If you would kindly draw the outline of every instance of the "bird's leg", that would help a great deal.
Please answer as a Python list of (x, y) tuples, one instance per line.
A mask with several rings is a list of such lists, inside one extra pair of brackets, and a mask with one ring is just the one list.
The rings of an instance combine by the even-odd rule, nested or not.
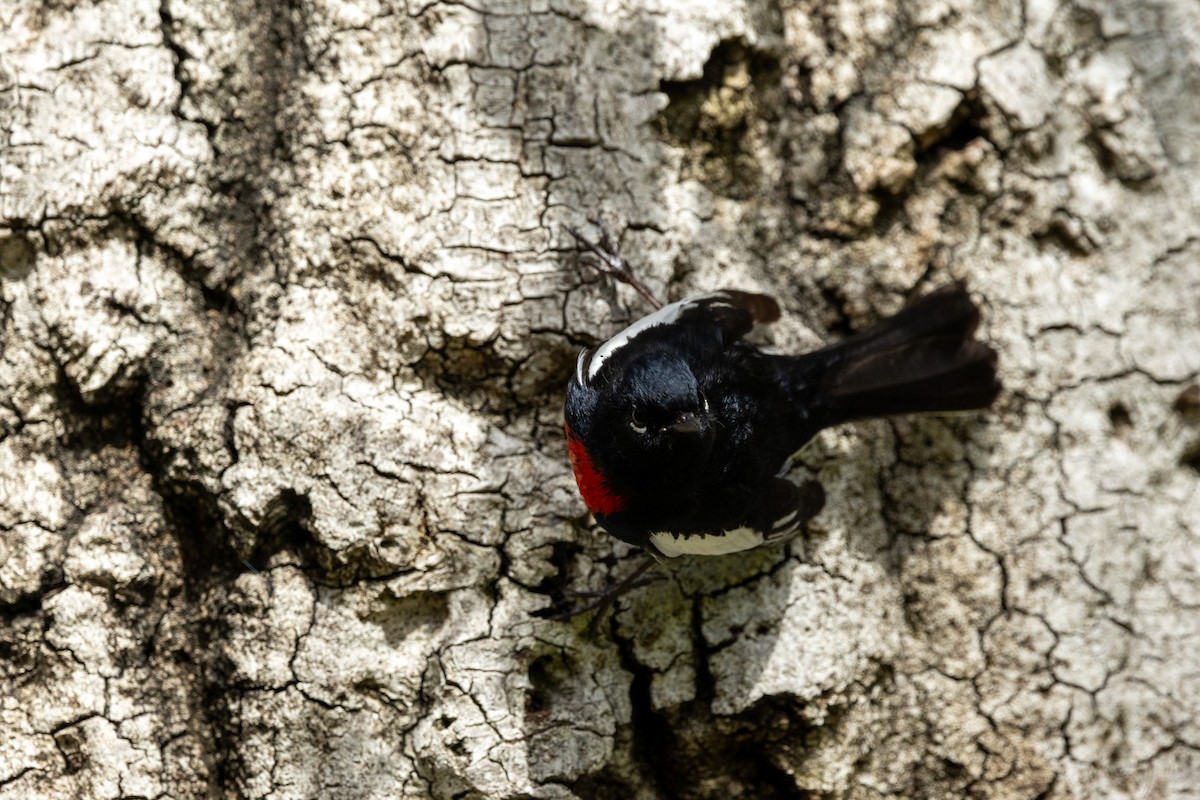
[(594, 269), (632, 287), (656, 309), (662, 308), (662, 304), (633, 273), (629, 263), (620, 255), (619, 246), (606, 227), (598, 220), (589, 220), (598, 227), (601, 233), (599, 242), (594, 242), (586, 238), (573, 228), (565, 226), (566, 230), (575, 238), (578, 243), (589, 251), (581, 259)]
[[(657, 579), (658, 578), (638, 580), (654, 565), (656, 560), (646, 554), (642, 563), (626, 577), (620, 581), (595, 594), (595, 599), (581, 606), (552, 614), (544, 615), (545, 620), (564, 621), (579, 615), (593, 611), (602, 612), (624, 593)], [(584, 593), (578, 593), (577, 596), (584, 596)], [(600, 616), (598, 612), (596, 619)]]

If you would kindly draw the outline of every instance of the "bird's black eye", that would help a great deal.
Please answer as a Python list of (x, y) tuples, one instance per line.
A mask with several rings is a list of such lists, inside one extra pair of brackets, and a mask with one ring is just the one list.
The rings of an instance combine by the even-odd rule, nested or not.
[(645, 433), (647, 429), (644, 419), (639, 408), (634, 407), (631, 412), (629, 423), (631, 429), (640, 434)]

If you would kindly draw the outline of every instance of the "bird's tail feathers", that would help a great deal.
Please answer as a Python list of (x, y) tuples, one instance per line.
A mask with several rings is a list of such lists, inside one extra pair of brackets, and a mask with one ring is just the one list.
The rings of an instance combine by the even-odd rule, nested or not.
[(825, 365), (819, 380), (832, 423), (896, 414), (969, 410), (989, 407), (1002, 388), (996, 374), (996, 352), (989, 346), (972, 338), (979, 321), (979, 312), (963, 285), (956, 282), (920, 298), (891, 317), (843, 341), (815, 353), (815, 363)]

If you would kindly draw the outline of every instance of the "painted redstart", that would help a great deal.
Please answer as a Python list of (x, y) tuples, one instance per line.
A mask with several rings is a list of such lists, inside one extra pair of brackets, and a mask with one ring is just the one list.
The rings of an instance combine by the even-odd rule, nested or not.
[[(781, 308), (770, 296), (728, 289), (661, 306), (600, 345), (581, 352), (565, 393), (565, 426), (570, 460), (581, 495), (599, 524), (614, 536), (660, 557), (727, 554), (791, 538), (824, 506), (824, 490), (815, 480), (798, 486), (782, 477), (794, 455), (822, 429), (854, 420), (911, 413), (960, 411), (987, 408), (1000, 393), (995, 350), (973, 337), (981, 315), (962, 284), (954, 283), (923, 296), (893, 316), (836, 344), (802, 355), (770, 355), (742, 338), (756, 326), (778, 320)], [(593, 266), (633, 286), (657, 307), (654, 297), (638, 282), (606, 233), (598, 245), (570, 231), (592, 253)]]

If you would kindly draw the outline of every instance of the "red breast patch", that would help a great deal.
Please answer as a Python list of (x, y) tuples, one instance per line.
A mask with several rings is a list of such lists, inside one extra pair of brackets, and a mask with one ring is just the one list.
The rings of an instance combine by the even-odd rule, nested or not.
[(611, 514), (623, 509), (624, 505), (622, 498), (610, 489), (603, 477), (596, 468), (583, 444), (574, 434), (569, 425), (564, 422), (568, 443), (568, 454), (580, 493), (589, 509), (595, 514)]

